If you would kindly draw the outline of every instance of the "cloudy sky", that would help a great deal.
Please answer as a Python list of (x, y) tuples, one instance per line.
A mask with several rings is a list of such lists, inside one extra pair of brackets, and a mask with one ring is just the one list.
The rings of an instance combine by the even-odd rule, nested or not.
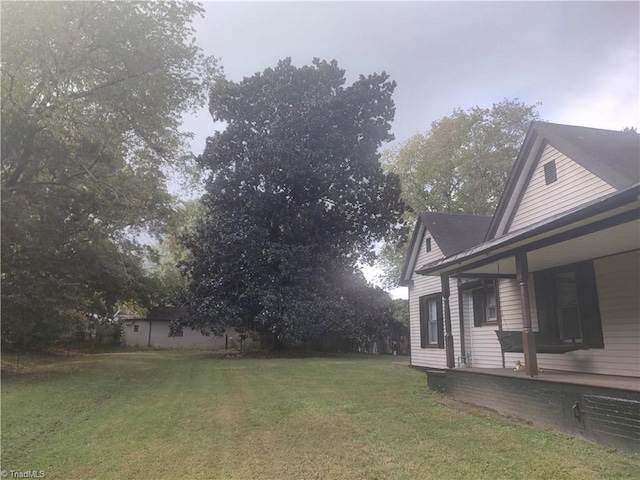
[[(206, 16), (196, 21), (197, 41), (207, 54), (220, 58), (227, 77), (236, 81), (273, 66), (281, 59), (290, 56), (296, 66), (309, 65), (314, 57), (337, 60), (350, 82), (362, 74), (385, 71), (397, 82), (395, 100), (397, 108), (393, 131), (399, 143), (415, 133), (427, 131), (433, 121), (450, 114), (456, 108), (487, 107), (505, 98), (517, 98), (529, 104), (542, 102), (538, 109), (544, 119), (553, 122), (616, 129), (631, 125), (640, 127), (639, 92), (639, 36), (640, 14), (638, 2), (307, 2), (205, 2)], [(184, 128), (195, 132), (194, 153), (201, 153), (207, 135), (215, 128), (208, 114), (204, 112), (186, 120)]]
[[(640, 11), (638, 2), (305, 2), (205, 2), (206, 16), (196, 21), (197, 41), (205, 53), (219, 58), (228, 78), (236, 81), (272, 66), (287, 56), (298, 66), (310, 64), (314, 57), (337, 61), (351, 83), (361, 74), (385, 71), (398, 83), (395, 94), (396, 114), (393, 130), (397, 142), (402, 142), (415, 133), (427, 131), (433, 121), (451, 114), (454, 108), (487, 107), (504, 99), (517, 98), (529, 104), (540, 102), (538, 109), (543, 119), (552, 122), (613, 129), (640, 125), (639, 92), (639, 37)], [(196, 133), (192, 146), (195, 154), (202, 153), (207, 136), (216, 128), (206, 110), (185, 120), (184, 129)]]

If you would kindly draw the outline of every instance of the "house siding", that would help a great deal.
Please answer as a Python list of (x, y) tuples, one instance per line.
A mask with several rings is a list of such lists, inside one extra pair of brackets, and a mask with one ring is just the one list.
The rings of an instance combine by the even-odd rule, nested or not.
[(473, 325), (473, 301), (471, 291), (465, 291), (462, 293), (463, 305), (463, 316), (467, 335), (465, 339), (466, 354), (471, 357), (471, 366), (478, 368), (502, 368), (502, 358), (500, 346), (494, 331), (498, 329), (498, 325), (486, 325), (477, 327)]
[[(130, 346), (147, 346), (149, 337), (149, 323), (145, 320), (128, 320), (122, 323), (122, 340), (125, 345)], [(138, 326), (138, 331), (134, 332), (134, 326)]]
[[(516, 280), (508, 279), (501, 279), (499, 285), (500, 293), (500, 303), (502, 315), (502, 330), (509, 331), (521, 331), (523, 326), (519, 284)], [(530, 302), (530, 311), (533, 331), (538, 331), (538, 325), (537, 312), (535, 306), (535, 286), (533, 280), (533, 275), (530, 275), (528, 281), (528, 290)], [(524, 362), (524, 357), (522, 353), (515, 353), (505, 352), (505, 368), (513, 368), (516, 361)], [(498, 343), (498, 349), (500, 349), (499, 341)]]
[[(197, 330), (193, 330), (189, 327), (184, 328), (182, 337), (169, 336), (169, 322), (163, 321), (156, 321), (150, 322), (144, 319), (133, 321), (127, 321), (123, 323), (123, 340), (126, 346), (150, 346), (154, 348), (201, 348), (208, 349), (225, 347), (225, 336), (217, 337), (213, 335), (207, 336), (202, 334)], [(229, 336), (236, 337), (235, 333), (227, 332)], [(138, 325), (138, 332), (134, 332), (134, 325)], [(149, 332), (151, 322), (151, 336), (149, 339)]]
[[(507, 229), (506, 233), (514, 231), (550, 217), (561, 213), (602, 196), (615, 192), (616, 189), (569, 158), (548, 144), (544, 150), (534, 169), (531, 179)], [(557, 180), (549, 185), (545, 183), (544, 165), (553, 159), (556, 164)]]
[[(420, 330), (419, 297), (426, 295), (436, 294), (442, 292), (440, 276), (430, 276), (418, 275), (414, 273), (412, 277), (412, 283), (409, 290), (410, 326), (411, 350), (411, 361), (414, 366), (433, 368), (446, 368), (446, 350), (438, 348), (421, 348), (420, 341)], [(456, 279), (450, 279), (450, 288), (451, 294), (449, 299), (451, 315), (452, 333), (454, 340), (454, 351), (456, 357), (460, 355), (460, 330), (458, 308), (457, 283)], [(416, 264), (421, 265), (437, 260), (445, 256), (427, 229), (422, 241)], [(425, 239), (431, 237), (431, 251), (426, 253)]]
[[(472, 295), (468, 292), (462, 292), (463, 304), (463, 315), (465, 326), (465, 345), (467, 353), (471, 353), (472, 366), (478, 368), (502, 368), (503, 364), (501, 348), (495, 331), (499, 329), (498, 325), (488, 325), (477, 327), (473, 325), (473, 308)], [(498, 284), (498, 297), (502, 330), (513, 330), (520, 331), (523, 329), (519, 287), (517, 280), (507, 279), (499, 279)], [(523, 353), (505, 353), (504, 367), (511, 368), (516, 360), (523, 361)], [(537, 316), (534, 308), (532, 310), (532, 321), (533, 329), (537, 330)], [(529, 281), (529, 290), (531, 301), (535, 302), (533, 283)]]

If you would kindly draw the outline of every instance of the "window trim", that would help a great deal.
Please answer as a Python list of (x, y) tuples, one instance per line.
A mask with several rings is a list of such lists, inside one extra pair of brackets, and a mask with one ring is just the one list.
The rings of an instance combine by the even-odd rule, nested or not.
[(582, 333), (582, 340), (574, 343), (586, 349), (597, 348), (604, 348), (604, 341), (595, 273), (592, 260), (588, 261), (581, 262), (545, 270), (534, 272), (534, 282), (536, 310), (538, 318), (538, 328), (541, 334), (547, 335), (564, 344), (572, 344), (571, 340), (562, 340), (559, 313), (559, 305), (556, 279), (557, 275), (573, 271), (576, 281), (577, 303)]
[[(474, 281), (461, 288), (464, 291), (469, 293), (472, 302), (471, 309), (471, 313), (473, 320), (473, 326), (478, 328), (485, 326), (496, 326), (501, 327), (501, 316), (499, 292), (499, 283), (497, 279)], [(487, 293), (492, 287), (495, 299), (496, 320), (487, 320)], [(476, 308), (479, 304), (478, 315), (476, 315)]]
[(170, 329), (168, 336), (171, 337), (183, 337), (184, 335), (184, 330), (181, 328), (180, 330), (172, 331)]
[[(419, 298), (420, 343), (422, 349), (430, 348), (439, 349), (444, 349), (444, 324), (442, 298), (442, 292), (421, 296)], [(429, 310), (428, 306), (430, 301), (436, 301), (437, 327), (437, 341), (433, 343), (430, 343), (429, 333), (428, 329), (429, 323)]]

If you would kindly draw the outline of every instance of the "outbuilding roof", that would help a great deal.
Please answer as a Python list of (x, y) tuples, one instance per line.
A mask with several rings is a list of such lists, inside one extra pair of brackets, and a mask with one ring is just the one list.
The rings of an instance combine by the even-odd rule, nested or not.
[(147, 320), (160, 321), (171, 321), (178, 320), (181, 318), (186, 318), (188, 314), (187, 307), (156, 307), (150, 309), (147, 315)]

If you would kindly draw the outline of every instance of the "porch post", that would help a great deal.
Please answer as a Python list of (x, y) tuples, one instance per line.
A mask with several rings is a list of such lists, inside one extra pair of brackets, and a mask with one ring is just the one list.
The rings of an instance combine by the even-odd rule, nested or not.
[(523, 324), (522, 340), (526, 374), (532, 377), (538, 376), (538, 371), (535, 336), (532, 330), (532, 325), (528, 287), (528, 278), (529, 274), (528, 267), (528, 261), (526, 252), (516, 253), (515, 258), (517, 278), (520, 288), (520, 294)]
[(454, 346), (451, 323), (450, 302), (449, 303), (450, 293), (449, 277), (442, 274), (441, 279), (442, 293), (444, 304), (445, 341), (447, 368), (454, 368), (455, 366)]

